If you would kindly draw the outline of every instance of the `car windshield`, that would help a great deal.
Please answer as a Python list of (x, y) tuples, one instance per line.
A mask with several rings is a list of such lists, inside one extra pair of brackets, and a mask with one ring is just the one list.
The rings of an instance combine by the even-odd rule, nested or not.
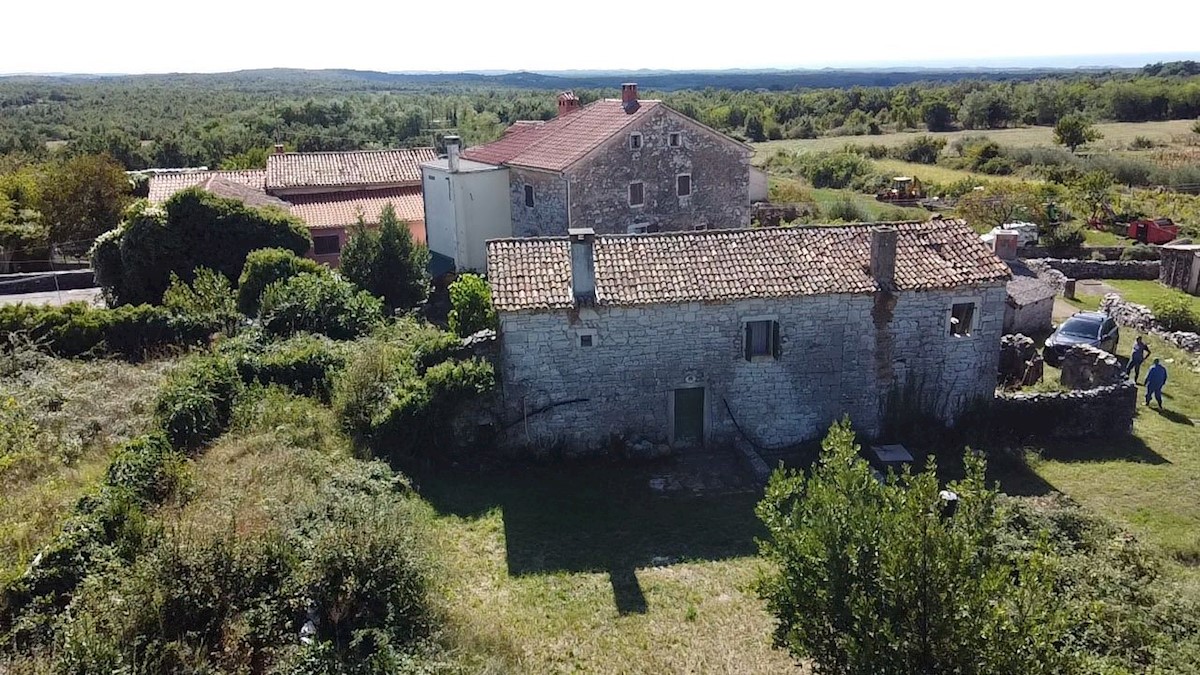
[(1095, 338), (1099, 336), (1101, 324), (1100, 320), (1085, 318), (1071, 318), (1064, 323), (1060, 330), (1062, 334), (1080, 337)]

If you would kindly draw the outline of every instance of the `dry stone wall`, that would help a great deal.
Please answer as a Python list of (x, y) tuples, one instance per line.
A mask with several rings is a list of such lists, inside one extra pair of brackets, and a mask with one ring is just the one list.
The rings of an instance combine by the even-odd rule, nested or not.
[(1160, 261), (1134, 261), (1108, 260), (1102, 261), (1052, 258), (1026, 260), (1026, 265), (1041, 275), (1046, 268), (1056, 271), (1069, 278), (1082, 279), (1130, 279), (1151, 280), (1158, 279), (1160, 271)]
[(1151, 309), (1143, 305), (1124, 301), (1118, 294), (1108, 293), (1102, 300), (1100, 309), (1114, 319), (1119, 325), (1133, 328), (1141, 332), (1152, 334), (1189, 352), (1200, 353), (1200, 334), (1192, 332), (1164, 330), (1157, 322)]
[(1137, 387), (1130, 381), (1122, 381), (1090, 389), (1066, 392), (1032, 393), (998, 393), (991, 408), (989, 419), (994, 431), (1002, 435), (1024, 439), (1073, 439), (1121, 436), (1131, 433), (1137, 404)]

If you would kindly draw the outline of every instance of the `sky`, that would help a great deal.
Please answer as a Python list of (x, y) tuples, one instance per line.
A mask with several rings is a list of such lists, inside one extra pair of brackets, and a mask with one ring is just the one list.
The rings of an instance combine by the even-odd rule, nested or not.
[(1200, 7), (1194, 0), (1164, 0), (1145, 5), (1122, 3), (1120, 11), (1084, 8), (1078, 0), (1009, 0), (1001, 3), (933, 0), (913, 2), (894, 1), (764, 0), (741, 2), (702, 0), (602, 0), (590, 2), (531, 0), (399, 0), (385, 1), (219, 0), (114, 4), (95, 0), (10, 1), (0, 14), (5, 25), (0, 46), (0, 73), (118, 73), (219, 72), (257, 68), (342, 68), (387, 71), (564, 70), (786, 68), (921, 66), (1016, 66), (1141, 65), (1167, 53), (1200, 55), (1196, 26)]

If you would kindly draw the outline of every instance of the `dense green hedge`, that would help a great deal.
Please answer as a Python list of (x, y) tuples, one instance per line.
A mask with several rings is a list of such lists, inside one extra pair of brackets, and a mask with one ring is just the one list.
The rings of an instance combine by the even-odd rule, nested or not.
[(194, 270), (200, 267), (210, 268), (231, 280), (239, 278), (250, 251), (265, 248), (281, 248), (297, 254), (304, 254), (311, 247), (311, 238), (300, 220), (280, 210), (250, 207), (238, 200), (222, 198), (194, 187), (175, 194), (160, 208), (141, 201), (131, 207), (123, 224), (97, 239), (91, 257), (97, 281), (109, 299), (117, 304), (159, 303), (174, 273), (185, 281), (191, 281)]
[(198, 318), (177, 316), (165, 308), (148, 305), (124, 306), (113, 309), (96, 308), (80, 302), (57, 307), (22, 304), (0, 306), (0, 346), (8, 345), (15, 334), (21, 334), (59, 356), (68, 357), (111, 354), (137, 358), (154, 349), (174, 345), (194, 345), (204, 343), (212, 333), (223, 327)]
[(331, 391), (334, 374), (344, 366), (350, 346), (319, 335), (299, 334), (282, 342), (265, 343), (253, 341), (228, 347), (236, 352), (237, 367), (244, 383), (273, 384), (283, 386), (300, 395), (313, 396), (328, 401)]
[(272, 283), (290, 278), (302, 273), (327, 274), (330, 269), (312, 260), (300, 257), (291, 251), (279, 248), (266, 248), (252, 251), (248, 254), (238, 282), (238, 307), (241, 312), (252, 317), (258, 314), (260, 302), (265, 289)]
[(334, 275), (305, 273), (269, 285), (262, 297), (259, 316), (263, 329), (271, 335), (288, 336), (301, 332), (320, 333), (335, 339), (353, 339), (369, 333), (383, 318), (383, 307), (381, 301), (367, 292), (358, 290), (353, 284)]

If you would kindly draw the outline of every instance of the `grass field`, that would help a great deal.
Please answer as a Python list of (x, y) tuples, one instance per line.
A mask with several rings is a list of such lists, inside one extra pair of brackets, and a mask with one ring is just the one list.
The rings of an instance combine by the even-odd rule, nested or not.
[[(894, 133), (872, 136), (825, 137), (814, 139), (770, 141), (755, 144), (757, 156), (763, 157), (781, 148), (790, 151), (828, 151), (841, 149), (847, 144), (897, 146), (916, 136), (927, 135), (943, 138), (949, 143), (958, 138), (969, 135), (985, 135), (1003, 145), (1016, 147), (1049, 146), (1054, 145), (1052, 127), (1025, 127), (1008, 129), (972, 131), (932, 132), (918, 131)], [(1170, 121), (1135, 123), (1103, 123), (1095, 125), (1104, 137), (1088, 147), (1095, 150), (1123, 150), (1138, 136), (1144, 136), (1160, 143), (1168, 144), (1177, 136), (1189, 134), (1193, 120), (1174, 120)]]
[[(1105, 284), (1112, 287), (1127, 301), (1152, 307), (1155, 301), (1169, 294), (1169, 290), (1157, 281), (1149, 280), (1105, 280)], [(1079, 295), (1076, 300), (1068, 300), (1068, 302), (1082, 309), (1094, 310), (1098, 308), (1102, 297), (1097, 295)], [(1178, 293), (1178, 295), (1187, 299), (1196, 313), (1200, 316), (1200, 297)]]

